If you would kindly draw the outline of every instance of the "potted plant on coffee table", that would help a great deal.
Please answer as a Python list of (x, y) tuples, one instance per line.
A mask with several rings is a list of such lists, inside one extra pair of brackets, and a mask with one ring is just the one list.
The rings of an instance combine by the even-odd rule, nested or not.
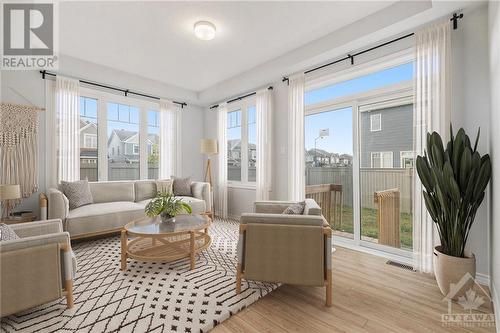
[(192, 214), (192, 209), (189, 204), (185, 203), (180, 198), (175, 198), (172, 194), (165, 192), (159, 192), (155, 198), (154, 198), (146, 205), (145, 210), (146, 215), (150, 217), (154, 217), (160, 215), (162, 222), (175, 222), (175, 216), (182, 213)]
[[(438, 230), (441, 245), (434, 247), (434, 271), (439, 288), (444, 295), (448, 295), (451, 283), (458, 283), (468, 272), (474, 279), (476, 272), (476, 262), (474, 254), (466, 252), (466, 245), (471, 227), (475, 219), (476, 213), (485, 195), (485, 189), (491, 177), (491, 162), (488, 154), (481, 156), (477, 150), (480, 133), (479, 129), (473, 149), (469, 138), (461, 127), (454, 138), (451, 126), (450, 127), (450, 139), (445, 149), (440, 134), (435, 132), (427, 134), (427, 144), (424, 156), (417, 156), (416, 165), (418, 175), (424, 187), (423, 195), (427, 209)], [(469, 290), (473, 283), (471, 278), (455, 295), (454, 298)]]

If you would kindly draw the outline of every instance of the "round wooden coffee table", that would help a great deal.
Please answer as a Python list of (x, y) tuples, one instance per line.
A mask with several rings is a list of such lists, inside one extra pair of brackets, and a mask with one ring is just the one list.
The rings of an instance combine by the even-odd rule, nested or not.
[(121, 233), (121, 269), (125, 271), (127, 264), (127, 258), (132, 258), (141, 261), (172, 261), (184, 258), (190, 258), (191, 269), (195, 269), (195, 255), (209, 247), (211, 243), (211, 238), (207, 232), (212, 220), (207, 215), (177, 215), (174, 222), (162, 222), (160, 217), (150, 218), (144, 218), (133, 221), (125, 225)]

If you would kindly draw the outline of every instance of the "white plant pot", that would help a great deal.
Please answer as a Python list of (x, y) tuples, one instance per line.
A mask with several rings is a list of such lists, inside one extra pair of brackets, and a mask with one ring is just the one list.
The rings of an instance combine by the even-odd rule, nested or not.
[(446, 255), (441, 252), (441, 246), (436, 246), (434, 250), (434, 256), (433, 258), (435, 275), (437, 283), (443, 295), (448, 296), (455, 300), (464, 295), (466, 291), (472, 288), (476, 274), (476, 260), (474, 254), (470, 254), (463, 258)]

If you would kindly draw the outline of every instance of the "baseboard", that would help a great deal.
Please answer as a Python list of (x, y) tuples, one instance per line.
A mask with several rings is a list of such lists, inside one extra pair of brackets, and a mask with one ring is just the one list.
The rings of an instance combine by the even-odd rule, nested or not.
[(499, 321), (500, 317), (497, 312), (500, 311), (500, 295), (498, 294), (494, 284), (492, 283), (490, 286), (491, 297), (493, 304), (493, 310), (495, 315), (496, 331), (498, 333), (500, 333), (500, 325)]
[(476, 273), (476, 281), (483, 285), (488, 286), (490, 286), (490, 276), (485, 274), (480, 273)]

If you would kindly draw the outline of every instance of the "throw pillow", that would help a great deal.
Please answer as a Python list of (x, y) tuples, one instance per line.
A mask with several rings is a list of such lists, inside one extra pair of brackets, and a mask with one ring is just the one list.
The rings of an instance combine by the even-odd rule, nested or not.
[(173, 182), (173, 192), (175, 196), (192, 196), (191, 187), (191, 179), (190, 177), (184, 178), (179, 178), (172, 176)]
[(69, 206), (70, 210), (86, 205), (93, 203), (93, 199), (88, 182), (88, 180), (82, 180), (78, 181), (71, 182), (61, 181), (60, 187), (62, 191), (67, 198), (69, 202)]
[(282, 214), (297, 215), (302, 215), (304, 211), (305, 207), (305, 202), (303, 201), (301, 202), (295, 203), (289, 206), (284, 210)]
[(157, 188), (157, 192), (165, 192), (171, 194), (172, 194), (172, 188), (173, 180), (171, 179), (165, 179), (163, 180), (157, 180), (156, 183)]
[(14, 232), (10, 226), (4, 223), (0, 223), (0, 241), (12, 240), (19, 239), (18, 235)]

